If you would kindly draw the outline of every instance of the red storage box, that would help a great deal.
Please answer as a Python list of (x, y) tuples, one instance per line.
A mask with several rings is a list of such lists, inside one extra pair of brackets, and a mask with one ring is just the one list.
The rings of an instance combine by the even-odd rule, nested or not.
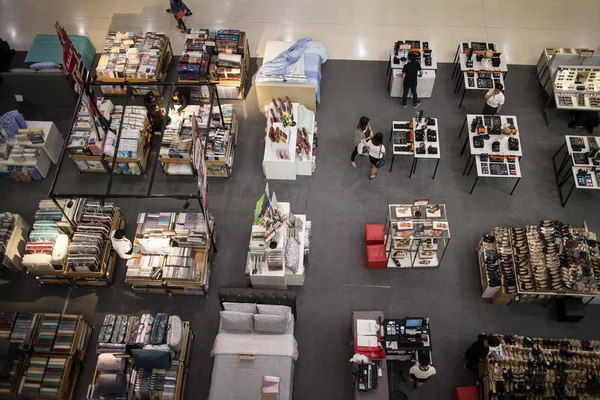
[(375, 269), (386, 268), (387, 264), (387, 257), (384, 244), (377, 244), (373, 245), (366, 245), (367, 261), (367, 269)]
[(384, 244), (384, 230), (385, 232), (384, 224), (366, 224), (365, 232), (366, 244), (367, 245)]
[(477, 387), (473, 385), (474, 386), (467, 386), (459, 387), (455, 388), (453, 398), (455, 400), (480, 400), (480, 398)]

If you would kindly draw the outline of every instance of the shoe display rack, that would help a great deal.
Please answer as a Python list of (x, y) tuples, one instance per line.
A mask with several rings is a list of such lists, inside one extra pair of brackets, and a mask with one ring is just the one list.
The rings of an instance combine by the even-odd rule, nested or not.
[(423, 76), (418, 77), (417, 94), (419, 98), (431, 98), (435, 82), (437, 66), (437, 56), (435, 51), (431, 49), (428, 41), (400, 40), (395, 42), (393, 50), (391, 52), (390, 59), (387, 70), (388, 80), (388, 90), (390, 93), (390, 97), (402, 97), (403, 93), (403, 83), (404, 79), (395, 75), (400, 73), (408, 61), (408, 55), (413, 54), (417, 57), (416, 61), (420, 63), (422, 70)]
[(392, 159), (390, 165), (390, 173), (392, 170), (396, 155), (403, 156), (413, 156), (413, 160), (409, 174), (409, 178), (415, 173), (419, 159), (435, 159), (436, 163), (432, 179), (435, 178), (441, 157), (439, 124), (437, 118), (424, 117), (421, 109), (411, 121), (393, 121), (390, 133), (390, 140), (392, 143)]
[(73, 399), (77, 381), (83, 365), (91, 335), (92, 327), (79, 315), (4, 312), (0, 312), (0, 337), (6, 339), (10, 344), (4, 361), (11, 366), (8, 373), (0, 379), (0, 398), (19, 399), (44, 399), (69, 400)]
[(539, 224), (518, 228), (496, 227), (490, 234), (483, 236), (476, 249), (478, 257), (482, 287), (482, 297), (492, 299), (492, 303), (498, 305), (506, 305), (512, 302), (539, 302), (546, 303), (555, 298), (566, 296), (583, 297), (586, 302), (594, 300), (600, 288), (600, 252), (595, 234), (589, 231), (585, 223), (581, 226), (568, 225), (556, 220), (542, 220)]
[(516, 116), (482, 115), (476, 115), (468, 114), (460, 130), (459, 139), (467, 126), (467, 134), (461, 150), (461, 157), (469, 144), (470, 154), (462, 174), (470, 175), (475, 164), (477, 176), (470, 191), (471, 195), (480, 177), (481, 178), (514, 178), (516, 181), (510, 193), (511, 196), (522, 178), (520, 163), (520, 159), (523, 155), (521, 138)]
[(442, 204), (428, 204), (424, 205), (406, 204), (390, 204), (386, 225), (385, 245), (387, 256), (387, 268), (439, 267), (441, 263), (450, 240), (450, 233), (446, 210), (446, 206)]
[[(154, 317), (150, 314), (145, 314), (140, 317), (124, 315), (107, 315), (102, 330), (99, 334), (96, 354), (100, 355), (105, 353), (114, 354), (127, 360), (121, 373), (127, 377), (127, 389), (125, 394), (120, 395), (118, 399), (131, 400), (150, 398), (180, 400), (185, 398), (195, 334), (188, 321), (181, 321), (181, 341), (175, 346), (169, 342), (169, 338), (171, 327), (166, 325), (166, 320), (164, 327), (167, 331), (163, 336), (167, 338), (160, 344), (150, 345), (146, 339), (150, 338), (159, 315), (167, 317), (167, 314), (158, 314)], [(131, 356), (132, 350), (144, 348), (159, 351), (171, 352), (171, 367), (167, 369), (146, 369), (136, 367)], [(104, 373), (96, 367), (92, 382), (88, 387), (86, 400), (96, 400), (105, 399), (104, 395), (98, 394), (100, 376)], [(120, 327), (121, 337), (113, 340), (115, 330), (119, 321), (124, 321)], [(167, 320), (171, 323), (171, 317)]]
[[(566, 135), (565, 142), (553, 156), (553, 163), (556, 181), (559, 191), (562, 206), (564, 207), (568, 201), (575, 188), (587, 190), (596, 190), (600, 189), (600, 170), (597, 169), (600, 165), (600, 136), (572, 136)], [(563, 191), (563, 187), (569, 187), (570, 182), (570, 187), (567, 192)]]
[(480, 364), (479, 369), (481, 379), (479, 388), (482, 398), (486, 400), (515, 399), (564, 399), (568, 398), (589, 399), (600, 399), (600, 341), (585, 341), (570, 339), (555, 339), (537, 338), (509, 335), (496, 335), (501, 341), (499, 355)]

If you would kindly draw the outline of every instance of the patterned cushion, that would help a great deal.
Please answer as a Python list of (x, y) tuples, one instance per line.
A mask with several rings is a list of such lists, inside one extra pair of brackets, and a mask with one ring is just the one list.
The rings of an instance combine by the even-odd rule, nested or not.
[(183, 328), (181, 319), (177, 316), (170, 316), (168, 322), (167, 345), (172, 349), (178, 353), (181, 349), (183, 338)]
[(236, 312), (230, 311), (220, 311), (221, 321), (221, 327), (226, 330), (231, 331), (244, 331), (253, 332), (253, 314), (249, 313)]
[(62, 68), (60, 64), (58, 64), (51, 62), (38, 62), (40, 63), (35, 63), (30, 66), (30, 69), (36, 70), (37, 71), (43, 69), (60, 69)]

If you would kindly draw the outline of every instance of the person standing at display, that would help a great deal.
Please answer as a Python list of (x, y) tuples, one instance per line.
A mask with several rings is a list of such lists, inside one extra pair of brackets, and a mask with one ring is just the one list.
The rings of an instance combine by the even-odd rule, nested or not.
[(371, 140), (367, 140), (365, 145), (368, 149), (369, 159), (372, 165), (370, 174), (369, 179), (374, 179), (376, 175), (377, 169), (384, 165), (385, 159), (386, 151), (383, 145), (383, 134), (379, 132), (380, 133), (375, 134)]
[[(181, 87), (175, 89), (172, 96), (173, 104), (181, 106), (175, 112), (180, 113), (189, 105), (191, 96), (191, 90), (186, 87)], [(173, 108), (174, 110), (174, 105)]]
[[(147, 110), (147, 114), (151, 124), (153, 132), (161, 132), (165, 116), (162, 110), (156, 101), (154, 94), (150, 91), (145, 94), (144, 99), (144, 105)], [(171, 118), (167, 116), (167, 125), (171, 122)]]
[(182, 17), (185, 16), (190, 16), (193, 14), (186, 4), (181, 0), (170, 0), (170, 8), (165, 11), (169, 13), (172, 13), (180, 29), (181, 33), (186, 33), (187, 29)]
[(499, 114), (502, 108), (505, 101), (505, 97), (503, 93), (503, 84), (497, 84), (495, 88), (489, 90), (484, 97), (486, 101), (482, 113), (484, 115), (492, 115)]
[(422, 102), (418, 99), (417, 90), (417, 77), (422, 77), (423, 73), (420, 63), (416, 61), (416, 55), (411, 52), (408, 56), (408, 62), (404, 66), (402, 72), (396, 76), (400, 78), (404, 77), (403, 86), (403, 107), (407, 109), (407, 101), (409, 89), (412, 93), (414, 108), (417, 108)]
[(113, 248), (122, 259), (132, 259), (132, 254), (133, 246), (130, 240), (126, 236), (126, 232), (122, 229), (117, 229), (111, 233), (111, 243)]
[(463, 365), (468, 371), (475, 372), (476, 367), (479, 363), (485, 361), (490, 355), (490, 347), (496, 347), (500, 345), (500, 341), (497, 337), (492, 335), (480, 334), (477, 339), (467, 350), (464, 354), (463, 357), (467, 359), (467, 362)]
[(366, 139), (367, 141), (373, 137), (373, 131), (369, 123), (370, 119), (364, 116), (360, 118), (355, 131), (354, 136), (354, 145), (355, 147), (352, 153), (351, 158), (351, 164), (355, 169), (356, 167), (355, 159), (358, 154), (358, 146), (360, 142)]
[(419, 351), (417, 354), (417, 359), (414, 365), (410, 368), (408, 377), (402, 376), (403, 380), (407, 382), (413, 382), (415, 388), (422, 386), (430, 377), (436, 374), (436, 369), (430, 365), (430, 356), (429, 352), (425, 351)]

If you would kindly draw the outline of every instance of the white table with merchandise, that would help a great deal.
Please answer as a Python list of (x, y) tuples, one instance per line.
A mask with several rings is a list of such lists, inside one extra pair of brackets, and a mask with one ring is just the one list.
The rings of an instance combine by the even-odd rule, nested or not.
[(392, 159), (390, 165), (390, 171), (391, 173), (396, 155), (403, 156), (413, 156), (413, 160), (409, 174), (410, 179), (415, 172), (419, 159), (435, 159), (436, 163), (432, 179), (435, 179), (440, 160), (440, 142), (438, 120), (437, 118), (424, 117), (420, 120), (414, 118), (410, 121), (393, 121), (389, 139), (392, 143)]
[[(313, 172), (314, 166), (312, 156), (314, 133), (315, 113), (302, 105), (296, 103), (292, 103), (292, 114), (293, 122), (291, 126), (284, 127), (282, 122), (271, 122), (272, 110), (277, 116), (277, 111), (271, 102), (267, 116), (266, 132), (264, 140), (265, 144), (263, 160), (263, 172), (267, 179), (296, 180), (297, 175), (307, 176), (311, 176)], [(298, 130), (305, 129), (307, 133), (307, 139), (310, 145), (308, 151), (304, 150), (299, 151), (297, 142), (298, 136)], [(272, 141), (268, 134), (271, 128), (278, 129), (287, 135), (287, 139), (277, 142)]]
[[(305, 234), (307, 227), (307, 222), (306, 215), (300, 214), (294, 214), (297, 220), (302, 222), (296, 224), (297, 226), (301, 225), (303, 227), (297, 229), (295, 233), (291, 231), (296, 228), (291, 228), (286, 224), (278, 230), (280, 236), (275, 249), (269, 248), (267, 243), (263, 242), (264, 248), (259, 249), (253, 246), (253, 239), (251, 236), (250, 249), (247, 256), (245, 272), (253, 288), (262, 288), (287, 289), (287, 286), (303, 286), (305, 277), (305, 272), (306, 266), (304, 260)], [(299, 259), (296, 273), (286, 267), (286, 259), (285, 254), (286, 244), (292, 237), (292, 233), (299, 243)], [(269, 268), (264, 257), (257, 254), (263, 252), (266, 253), (270, 251), (281, 253), (283, 268), (279, 269)], [(284, 215), (290, 215), (290, 203), (286, 202), (279, 202), (280, 209)], [(261, 233), (265, 233), (265, 229), (261, 226), (253, 225), (252, 230), (253, 234), (257, 232)]]
[[(404, 78), (395, 76), (403, 71), (401, 70), (407, 62), (401, 59), (408, 59), (408, 53), (412, 51), (419, 51), (421, 54), (421, 65), (423, 76), (417, 78), (417, 95), (421, 98), (431, 98), (435, 82), (437, 66), (437, 55), (435, 51), (429, 48), (429, 42), (413, 41), (402, 41), (405, 42), (413, 42), (418, 43), (418, 47), (403, 48), (399, 48), (397, 52), (392, 50), (390, 54), (390, 59), (387, 70), (386, 75), (388, 75), (388, 90), (391, 97), (402, 97), (403, 93), (403, 84)], [(432, 56), (425, 58), (423, 53), (430, 50)], [(409, 93), (410, 98), (413, 93)]]
[[(473, 165), (476, 165), (477, 177), (470, 191), (471, 195), (480, 177), (481, 178), (517, 178), (516, 182), (510, 193), (512, 196), (521, 178), (520, 159), (522, 155), (522, 145), (516, 116), (495, 116), (467, 114), (459, 135), (459, 139), (467, 126), (467, 135), (460, 154), (463, 155), (468, 141), (470, 154), (462, 174), (470, 175)], [(502, 133), (502, 128), (510, 128), (511, 134)]]
[[(553, 164), (555, 172), (556, 183), (559, 189), (559, 193), (562, 207), (564, 207), (569, 199), (574, 189), (596, 190), (600, 190), (600, 136), (586, 136), (566, 135), (565, 142), (553, 156)], [(563, 186), (571, 181), (571, 185), (565, 198), (563, 194)], [(557, 166), (556, 160), (563, 152), (565, 153), (560, 165)]]
[(567, 65), (558, 67), (554, 80), (554, 96), (557, 108), (561, 109), (586, 111), (600, 111), (600, 67), (590, 66), (581, 66)]

